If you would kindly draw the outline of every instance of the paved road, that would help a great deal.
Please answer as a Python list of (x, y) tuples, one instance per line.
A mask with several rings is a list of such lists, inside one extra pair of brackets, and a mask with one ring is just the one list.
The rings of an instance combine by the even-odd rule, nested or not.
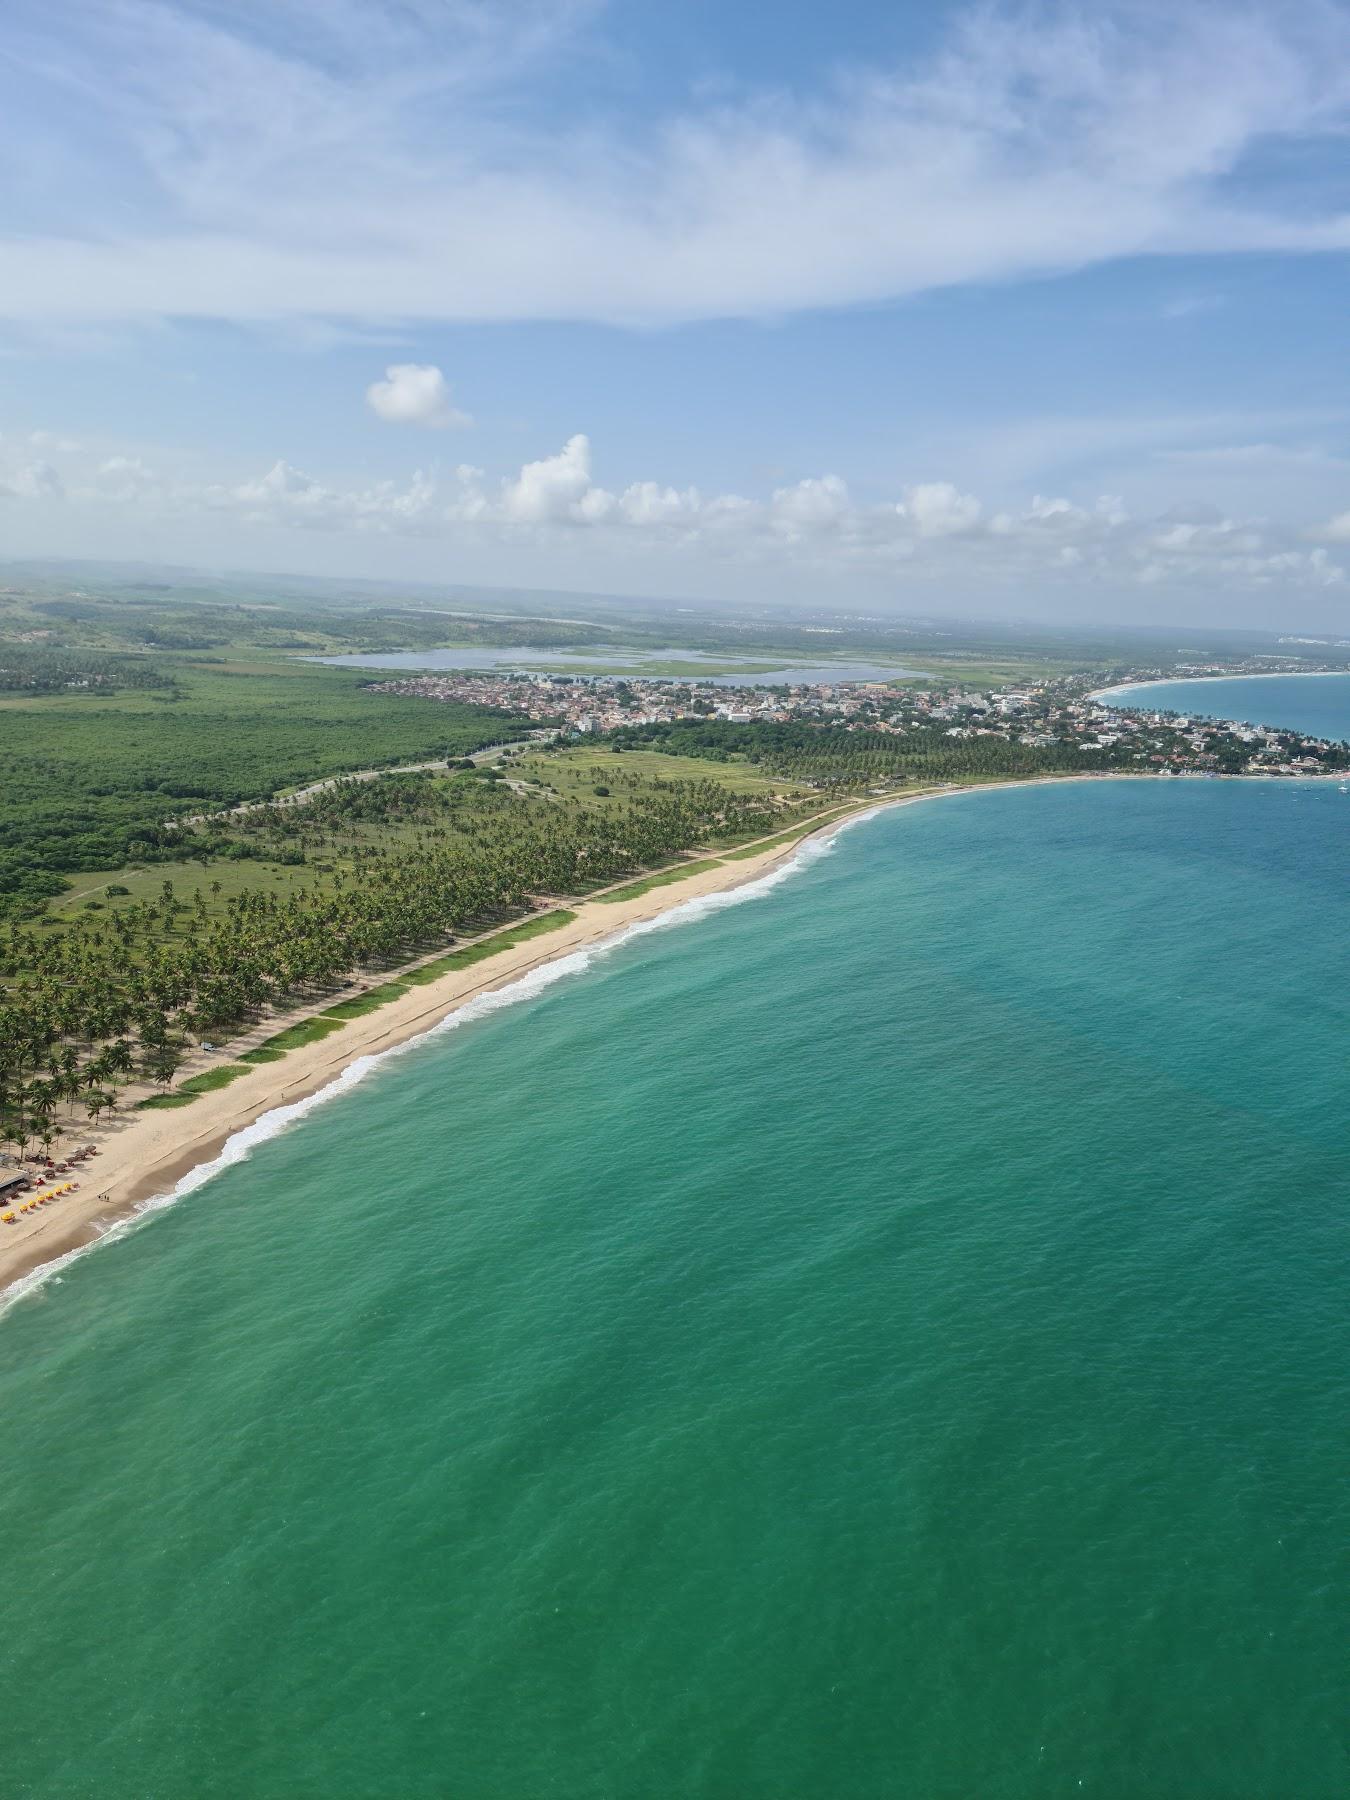
[[(317, 781), (286, 795), (264, 800), (240, 803), (223, 814), (201, 815), (166, 821), (167, 825), (195, 826), (206, 822), (208, 817), (234, 817), (271, 807), (291, 807), (303, 804), (318, 794), (345, 781), (369, 781), (385, 775), (445, 769), (447, 758), (442, 757), (408, 765), (352, 771)], [(477, 765), (498, 761), (509, 751), (534, 747), (551, 740), (555, 733), (546, 728), (526, 738), (488, 747), (469, 758)]]

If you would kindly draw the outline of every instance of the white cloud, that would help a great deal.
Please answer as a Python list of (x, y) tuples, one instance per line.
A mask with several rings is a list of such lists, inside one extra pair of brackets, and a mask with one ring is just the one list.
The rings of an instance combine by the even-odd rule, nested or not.
[(951, 482), (940, 481), (914, 485), (907, 489), (903, 501), (896, 505), (897, 515), (912, 521), (919, 535), (925, 537), (947, 536), (970, 531), (977, 525), (981, 512), (981, 504), (974, 496), (960, 493)]
[(682, 568), (762, 568), (764, 581), (808, 576), (842, 593), (854, 581), (925, 596), (925, 603), (951, 603), (951, 595), (1064, 597), (1066, 610), (1094, 591), (1119, 595), (1144, 587), (1225, 596), (1242, 590), (1316, 593), (1342, 587), (1346, 573), (1326, 546), (1350, 541), (1350, 513), (1314, 530), (1192, 502), (1149, 514), (1133, 514), (1115, 494), (1082, 501), (1033, 493), (1021, 506), (989, 511), (977, 496), (943, 480), (912, 483), (896, 498), (857, 499), (839, 475), (809, 476), (759, 499), (643, 478), (610, 488), (596, 481), (591, 440), (577, 432), (557, 450), (496, 479), (465, 463), (444, 477), (418, 470), (407, 480), (353, 484), (321, 479), (282, 458), (247, 480), (211, 481), (162, 478), (137, 454), (105, 455), (67, 481), (47, 462), (0, 470), (0, 490), (11, 503), (69, 497), (70, 507), (152, 527), (226, 520), (231, 531), (336, 533), (439, 540), (461, 554), (478, 545), (497, 557), (532, 547), (563, 582), (581, 557), (645, 559), (659, 588), (677, 554)]
[(471, 416), (451, 406), (449, 387), (440, 368), (434, 365), (404, 363), (387, 366), (384, 379), (372, 383), (365, 392), (368, 405), (385, 422), (435, 428), (472, 424)]
[(41, 191), (4, 243), (0, 314), (34, 323), (192, 316), (273, 322), (579, 318), (631, 322), (765, 315), (1088, 266), (1118, 257), (1279, 250), (1311, 253), (1350, 248), (1350, 221), (1312, 174), (1271, 201), (1242, 180), (1261, 152), (1325, 141), (1331, 157), (1350, 118), (1350, 14), (1339, 4), (1108, 3), (1083, 11), (1046, 4), (958, 13), (943, 46), (922, 65), (854, 70), (797, 99), (763, 93), (650, 118), (586, 103), (584, 132), (557, 89), (575, 75), (575, 35), (600, 9), (577, 0), (388, 7), (373, 0), (122, 7), (81, 0), (59, 7), (15, 0), (24, 18), (7, 40), (9, 94), (0, 93), (0, 153), (39, 172)]
[(291, 526), (328, 531), (418, 531), (431, 514), (437, 486), (431, 477), (418, 470), (405, 488), (387, 480), (359, 489), (332, 488), (281, 459), (259, 478), (231, 485), (179, 486), (167, 497), (173, 510), (205, 509), (238, 514), (253, 524)]
[(591, 488), (590, 442), (585, 434), (576, 434), (570, 438), (558, 454), (525, 464), (515, 479), (503, 483), (501, 505), (506, 519), (526, 523), (540, 523), (585, 517), (587, 497)]
[(699, 493), (693, 488), (682, 491), (649, 480), (632, 484), (623, 492), (619, 504), (628, 523), (641, 526), (671, 525), (698, 520), (701, 508)]
[(772, 496), (775, 516), (788, 528), (821, 529), (838, 525), (848, 515), (850, 500), (846, 483), (839, 476), (828, 474), (822, 477), (803, 479), (793, 486), (777, 489)]

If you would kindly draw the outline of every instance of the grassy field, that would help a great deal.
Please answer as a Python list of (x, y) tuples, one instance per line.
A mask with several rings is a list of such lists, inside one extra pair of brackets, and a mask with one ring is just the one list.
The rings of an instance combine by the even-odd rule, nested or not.
[(595, 786), (609, 786), (611, 800), (620, 805), (634, 788), (649, 781), (684, 782), (695, 780), (715, 780), (732, 791), (749, 794), (792, 793), (803, 791), (783, 779), (762, 772), (746, 763), (701, 762), (652, 750), (625, 751), (620, 754), (584, 745), (543, 754), (525, 753), (510, 759), (507, 767), (512, 775), (548, 782), (563, 798), (576, 798), (590, 805), (596, 804)]
[(249, 1073), (250, 1069), (244, 1062), (220, 1065), (189, 1078), (173, 1091), (148, 1097), (137, 1103), (137, 1110), (173, 1108), (189, 1104), (198, 1097), (224, 1088), (240, 1077)]
[(260, 1046), (242, 1054), (241, 1061), (253, 1063), (275, 1061), (277, 1056), (322, 1040), (343, 1028), (346, 1021), (342, 1019), (319, 1016), (300, 1022), (265, 1040)]
[(399, 998), (409, 991), (407, 981), (393, 980), (333, 1006), (323, 1009), (321, 1017), (344, 1022), (362, 1017)]
[(593, 898), (598, 902), (609, 903), (618, 903), (638, 898), (651, 891), (686, 879), (694, 875), (721, 866), (720, 859), (704, 859), (674, 866), (612, 891), (594, 894)]
[(412, 984), (427, 985), (446, 973), (472, 965), (519, 944), (549, 933), (574, 920), (577, 914), (566, 909), (558, 909), (526, 920), (519, 924), (439, 958), (410, 972), (406, 978)]
[(924, 674), (892, 679), (889, 686), (920, 689), (958, 682), (974, 690), (985, 690), (1023, 682), (1030, 683), (1065, 675), (1078, 665), (1037, 656), (1012, 656), (1002, 659), (956, 653), (927, 654), (923, 656)]
[(739, 860), (752, 858), (766, 851), (786, 846), (814, 832), (832, 819), (837, 819), (858, 808), (846, 807), (832, 811), (825, 811), (815, 818), (769, 839), (724, 852), (722, 860)]
[(292, 785), (350, 770), (454, 756), (515, 735), (519, 721), (484, 709), (426, 700), (396, 700), (364, 690), (351, 672), (300, 664), (163, 657), (154, 663), (173, 680), (172, 688), (0, 699), (0, 894), (39, 891), (41, 881), (82, 872), (120, 869), (139, 860), (137, 843), (154, 850), (167, 820), (212, 806), (268, 797)]
[[(305, 862), (276, 861), (263, 854), (245, 859), (137, 861), (65, 874), (66, 890), (48, 900), (42, 914), (44, 923), (61, 927), (138, 905), (159, 905), (166, 880), (180, 899), (194, 904), (199, 893), (208, 918), (225, 913), (231, 900), (246, 890), (264, 888), (283, 901), (300, 890), (330, 888), (335, 877), (359, 877), (362, 856), (373, 850), (390, 855), (413, 844), (423, 827), (418, 820), (353, 823), (340, 828), (324, 827), (322, 849), (307, 846)], [(805, 800), (805, 791), (743, 763), (706, 761), (646, 750), (615, 755), (584, 746), (547, 753), (523, 753), (508, 759), (507, 776), (527, 783), (525, 794), (536, 806), (581, 805), (591, 809), (622, 809), (657, 781), (713, 781), (735, 793), (753, 795), (781, 794)], [(594, 793), (601, 786), (609, 788), (608, 796)], [(429, 778), (438, 789), (446, 779)]]

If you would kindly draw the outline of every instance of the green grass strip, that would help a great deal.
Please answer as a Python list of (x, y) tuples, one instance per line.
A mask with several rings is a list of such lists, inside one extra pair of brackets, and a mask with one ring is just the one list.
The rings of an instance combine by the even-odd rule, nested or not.
[(241, 1060), (247, 1063), (256, 1065), (284, 1060), (285, 1051), (272, 1048), (263, 1045), (242, 1054)]
[(277, 1055), (321, 1041), (331, 1034), (343, 1028), (344, 1020), (318, 1016), (300, 1022), (265, 1040), (257, 1049), (274, 1053), (264, 1057), (253, 1051), (245, 1053), (241, 1060), (270, 1061)]
[(319, 1016), (323, 1018), (345, 1021), (361, 1017), (399, 998), (409, 991), (407, 981), (399, 979), (387, 983), (325, 1009)]
[(242, 1062), (222, 1065), (205, 1071), (184, 1081), (178, 1089), (162, 1095), (151, 1096), (137, 1103), (137, 1109), (157, 1109), (178, 1107), (188, 1104), (205, 1094), (222, 1089), (240, 1077), (251, 1072), (250, 1067)]
[(521, 943), (556, 930), (575, 920), (575, 912), (562, 909), (529, 919), (514, 927), (450, 953), (409, 973), (406, 979), (410, 984), (427, 985), (445, 974), (467, 967)]
[(637, 898), (655, 889), (681, 881), (689, 877), (721, 866), (721, 860), (714, 858), (683, 864), (655, 874), (611, 892), (595, 894), (592, 898), (599, 903), (617, 903)]
[(748, 859), (787, 845), (813, 832), (835, 819), (841, 818), (854, 809), (849, 808), (814, 819), (770, 839), (724, 853), (725, 860), (741, 860)]

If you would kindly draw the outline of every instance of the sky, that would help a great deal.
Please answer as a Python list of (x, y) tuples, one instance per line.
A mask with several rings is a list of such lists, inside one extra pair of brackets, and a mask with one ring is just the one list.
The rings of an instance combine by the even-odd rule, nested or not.
[(1350, 5), (1304, 0), (1003, 6), (812, 0), (267, 0), (7, 0), (0, 51), (0, 558), (63, 556), (892, 611), (1095, 621), (1350, 629), (1350, 401), (1345, 358), (1350, 232)]

